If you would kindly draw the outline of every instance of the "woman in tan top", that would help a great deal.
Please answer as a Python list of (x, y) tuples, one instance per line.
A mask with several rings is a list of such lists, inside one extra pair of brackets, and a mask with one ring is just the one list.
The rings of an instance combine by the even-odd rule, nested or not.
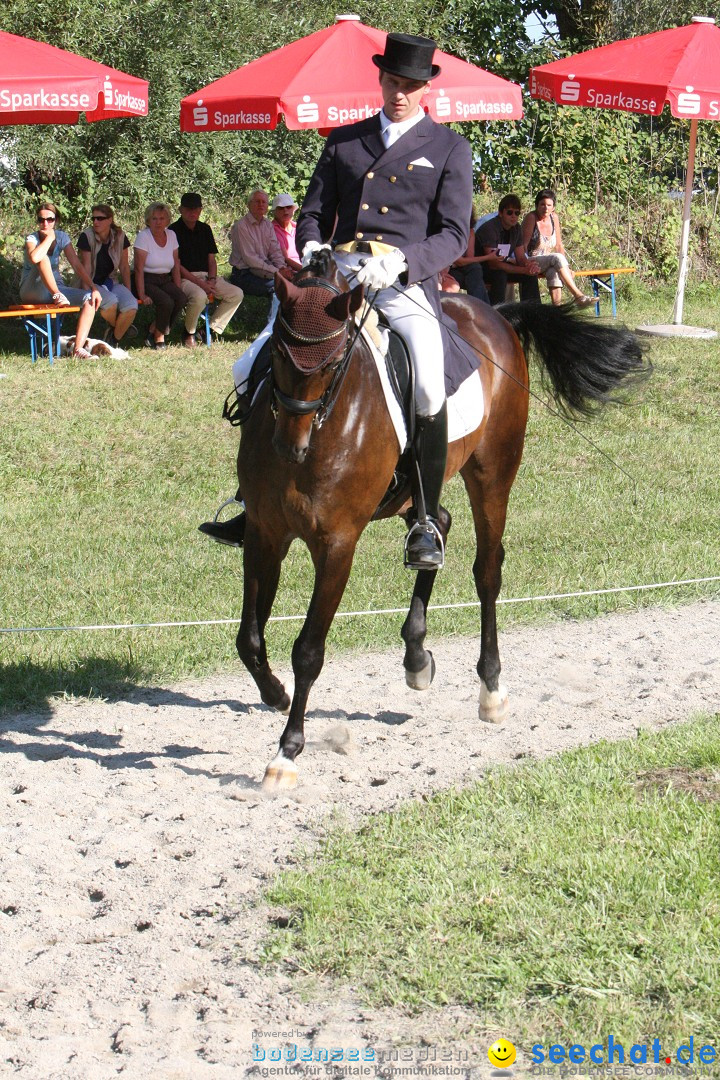
[(563, 243), (559, 218), (555, 211), (556, 195), (552, 189), (544, 189), (537, 194), (535, 201), (535, 210), (528, 213), (523, 220), (523, 247), (526, 255), (540, 266), (541, 272), (546, 278), (553, 305), (562, 304), (562, 286), (566, 286), (573, 296), (577, 305), (581, 307), (588, 307), (595, 302), (593, 298), (584, 294), (577, 286), (569, 267)]

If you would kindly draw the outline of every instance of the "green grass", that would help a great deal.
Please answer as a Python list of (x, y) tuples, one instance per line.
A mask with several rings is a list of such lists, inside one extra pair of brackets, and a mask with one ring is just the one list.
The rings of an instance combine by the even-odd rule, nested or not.
[[(155, 352), (133, 348), (129, 361), (30, 363), (20, 336), (15, 351), (0, 354), (2, 427), (0, 433), (0, 627), (238, 618), (241, 606), (242, 568), (238, 552), (210, 544), (195, 529), (233, 489), (237, 433), (219, 419), (222, 401), (230, 386), (230, 364), (244, 346), (240, 338), (211, 350)], [(523, 465), (512, 494), (507, 528), (503, 596), (527, 596), (720, 574), (716, 519), (720, 495), (719, 364), (716, 342), (654, 343), (655, 373), (631, 407), (609, 409), (582, 430), (638, 480), (636, 487), (576, 433), (533, 402)], [(114, 695), (128, 688), (237, 668), (233, 626), (199, 628), (0, 636), (1, 694), (4, 705), (36, 704), (57, 693)], [(402, 527), (398, 521), (371, 524), (362, 540), (341, 609), (406, 608), (413, 580), (401, 567)], [(663, 602), (680, 602), (719, 591), (715, 585), (501, 608), (500, 627)], [(471, 575), (473, 548), (471, 517), (461, 481), (448, 484), (445, 500), (454, 516), (446, 570), (439, 576), (433, 600), (439, 604), (476, 600)], [(402, 615), (336, 620), (328, 642), (333, 649), (398, 646)], [(304, 613), (311, 591), (310, 563), (303, 546), (294, 545), (284, 566), (275, 614)], [(634, 282), (619, 306), (629, 323), (669, 320), (670, 293), (645, 294)], [(474, 609), (431, 613), (431, 634), (477, 633), (480, 614)], [(709, 291), (698, 289), (687, 298), (687, 321), (720, 328), (720, 316)], [(270, 626), (269, 649), (274, 662), (287, 662), (298, 622)]]
[(479, 1031), (500, 1031), (527, 1052), (532, 1043), (592, 1043), (612, 1035), (626, 1046), (658, 1037), (670, 1048), (694, 1035), (697, 1046), (718, 1041), (720, 1010), (720, 850), (720, 739), (716, 716), (613, 744), (603, 744), (568, 752), (539, 764), (494, 768), (473, 788), (444, 793), (372, 820), (357, 832), (342, 828), (331, 831), (320, 854), (277, 880), (266, 899), (289, 910), (289, 929), (275, 931), (264, 952), (267, 963), (289, 958), (291, 970), (349, 979), (364, 1000), (418, 1011), (451, 1003), (475, 1010)]

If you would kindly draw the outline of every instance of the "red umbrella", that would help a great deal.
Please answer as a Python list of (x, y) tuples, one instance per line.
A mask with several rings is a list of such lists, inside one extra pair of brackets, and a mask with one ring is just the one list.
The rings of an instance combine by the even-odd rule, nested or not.
[(678, 283), (673, 319), (674, 326), (682, 325), (685, 280), (687, 275), (690, 210), (698, 119), (720, 120), (720, 30), (711, 18), (695, 17), (689, 25), (621, 41), (530, 69), (530, 90), (533, 97), (568, 105), (612, 109), (659, 116), (667, 102), (674, 117), (691, 119), (690, 142), (686, 181)]
[[(382, 106), (377, 69), (371, 60), (372, 55), (384, 52), (386, 33), (363, 24), (357, 16), (338, 16), (334, 25), (310, 35), (257, 59), (182, 100), (180, 123), (182, 131), (274, 129), (282, 112), (287, 127), (293, 131), (310, 128), (333, 129), (378, 113)], [(434, 57), (442, 70), (424, 101), (432, 118), (442, 122), (469, 120), (496, 119), (516, 120), (522, 117), (521, 92), (519, 86), (439, 50)]]
[(0, 71), (0, 125), (76, 123), (82, 112), (89, 121), (146, 115), (148, 110), (148, 82), (47, 44), (0, 31), (0, 53), (2, 60)]

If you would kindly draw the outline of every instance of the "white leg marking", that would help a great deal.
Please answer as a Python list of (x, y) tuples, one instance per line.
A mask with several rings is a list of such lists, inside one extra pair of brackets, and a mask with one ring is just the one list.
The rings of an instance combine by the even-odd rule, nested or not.
[(270, 792), (286, 789), (292, 789), (297, 785), (298, 771), (296, 764), (279, 751), (275, 758), (270, 762), (266, 769), (262, 784), (263, 791)]
[(431, 652), (429, 655), (429, 662), (419, 671), (414, 673), (405, 668), (406, 685), (415, 690), (422, 691), (429, 689), (434, 677), (436, 669), (434, 659)]
[(501, 683), (496, 691), (489, 691), (483, 679), (481, 679), (481, 685), (479, 697), (479, 719), (485, 722), (499, 724), (503, 723), (509, 711), (507, 688)]

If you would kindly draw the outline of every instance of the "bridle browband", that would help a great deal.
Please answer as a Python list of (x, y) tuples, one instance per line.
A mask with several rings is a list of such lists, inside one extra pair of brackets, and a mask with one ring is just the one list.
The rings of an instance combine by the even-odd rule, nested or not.
[[(273, 414), (276, 418), (279, 404), (291, 415), (303, 416), (315, 413), (313, 424), (319, 429), (331, 413), (338, 397), (341, 385), (347, 371), (359, 330), (350, 341), (349, 336), (350, 317), (336, 329), (321, 335), (313, 336), (301, 334), (288, 323), (280, 310), (275, 321), (293, 338), (303, 344), (318, 345), (343, 335), (344, 341), (314, 368), (313, 372), (321, 371), (334, 362), (334, 371), (332, 379), (321, 397), (313, 400), (295, 399), (281, 391), (277, 385), (272, 367), (270, 371), (271, 403)], [(314, 287), (323, 289), (339, 296), (344, 292), (327, 280), (313, 277), (298, 282), (298, 288)], [(284, 343), (281, 334), (273, 334), (273, 343), (276, 349), (284, 355), (294, 364), (292, 356), (287, 348), (283, 348)]]

